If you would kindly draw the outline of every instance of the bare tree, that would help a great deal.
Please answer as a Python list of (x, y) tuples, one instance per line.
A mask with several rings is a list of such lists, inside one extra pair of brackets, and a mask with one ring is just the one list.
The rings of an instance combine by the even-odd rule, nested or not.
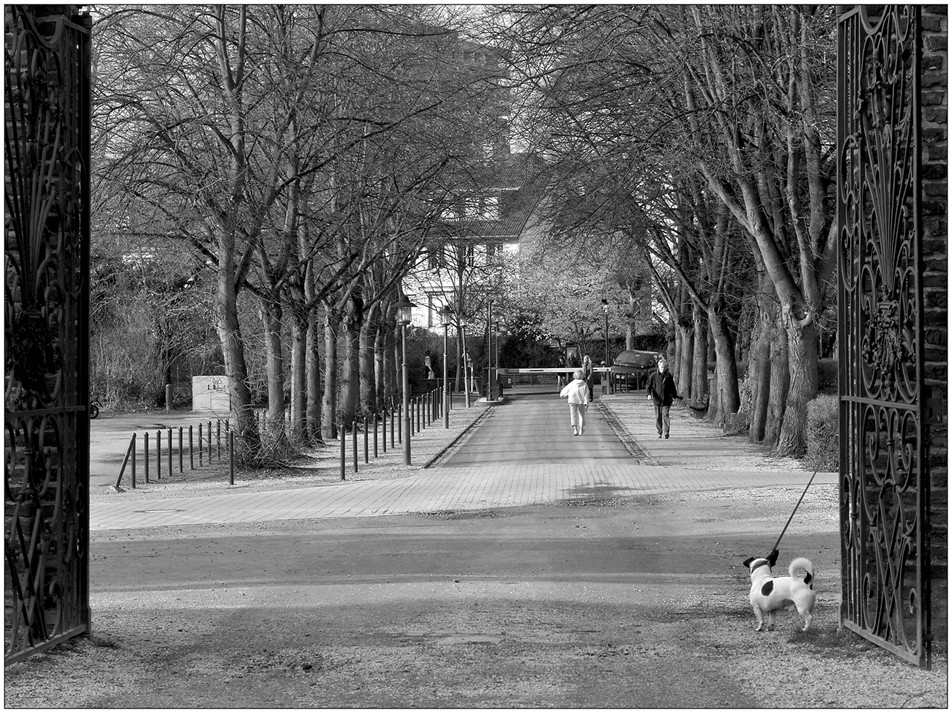
[[(783, 405), (776, 448), (784, 454), (803, 449), (806, 402), (816, 391), (816, 320), (823, 307), (822, 279), (829, 267), (831, 215), (827, 205), (830, 177), (833, 26), (829, 7), (676, 6), (560, 6), (501, 10), (496, 23), (523, 73), (530, 140), (584, 190), (598, 189), (585, 197), (588, 211), (621, 228), (628, 216), (647, 215), (657, 234), (668, 234), (671, 251), (654, 250), (670, 267), (684, 266), (682, 248), (670, 243), (672, 229), (679, 241), (691, 239), (707, 284), (727, 287), (725, 292), (706, 295), (696, 289), (690, 270), (676, 270), (692, 301), (694, 331), (709, 329), (718, 341), (718, 368), (726, 360), (725, 382), (718, 381), (718, 410), (728, 413), (738, 402), (730, 382), (730, 325), (723, 322), (723, 308), (743, 302), (745, 285), (729, 278), (721, 236), (733, 234), (735, 224), (746, 234), (751, 263), (773, 285), (788, 354), (775, 354), (769, 370), (758, 364), (752, 371), (769, 390), (774, 410)], [(688, 222), (665, 208), (667, 187), (680, 195), (676, 203), (690, 205), (693, 215)], [(701, 358), (707, 337), (696, 332), (694, 354)], [(683, 312), (672, 315), (686, 339), (688, 319)], [(703, 368), (693, 365), (695, 392)], [(705, 207), (714, 198), (728, 210)], [(671, 294), (668, 308), (684, 310)], [(606, 175), (627, 177), (605, 184)], [(699, 190), (694, 175), (702, 178), (705, 190)], [(771, 314), (771, 305), (762, 304), (762, 313)], [(779, 369), (788, 369), (787, 380), (780, 378)], [(618, 209), (634, 202), (638, 210)]]

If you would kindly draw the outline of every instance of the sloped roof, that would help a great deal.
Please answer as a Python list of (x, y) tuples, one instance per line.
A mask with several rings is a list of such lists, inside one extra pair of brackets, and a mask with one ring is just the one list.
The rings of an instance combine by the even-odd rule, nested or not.
[(517, 242), (538, 202), (540, 193), (531, 182), (532, 158), (525, 154), (511, 154), (498, 164), (498, 168), (483, 181), (486, 187), (482, 195), (498, 197), (499, 220), (465, 218), (441, 221), (433, 231), (434, 236), (440, 238), (492, 242), (496, 243)]

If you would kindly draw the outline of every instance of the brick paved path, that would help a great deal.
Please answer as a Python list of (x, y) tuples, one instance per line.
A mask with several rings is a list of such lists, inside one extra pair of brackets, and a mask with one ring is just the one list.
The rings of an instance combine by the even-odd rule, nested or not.
[[(687, 447), (699, 462), (730, 462), (730, 448), (743, 448), (738, 439), (718, 438), (698, 439), (686, 434), (679, 445), (676, 433), (670, 441), (649, 442), (644, 434), (651, 432), (653, 413), (646, 403), (626, 408), (623, 423), (609, 424), (602, 406), (590, 409), (586, 435), (574, 438), (568, 428), (567, 405), (559, 398), (515, 397), (496, 407), (434, 465), (401, 478), (337, 483), (269, 491), (248, 491), (237, 488), (198, 495), (141, 498), (127, 493), (91, 503), (91, 530), (104, 530), (202, 524), (389, 515), (414, 512), (440, 512), (548, 504), (566, 500), (601, 498), (676, 491), (805, 484), (810, 475), (801, 469), (769, 472), (726, 468), (711, 470), (674, 464), (661, 464), (651, 448), (663, 456)], [(820, 473), (814, 483), (836, 482), (836, 475)]]

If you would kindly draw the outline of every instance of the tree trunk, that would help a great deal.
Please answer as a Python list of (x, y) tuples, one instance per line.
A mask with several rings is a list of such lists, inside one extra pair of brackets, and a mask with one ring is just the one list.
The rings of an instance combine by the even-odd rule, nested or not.
[(310, 309), (307, 316), (306, 356), (306, 387), (307, 391), (306, 410), (306, 433), (310, 441), (323, 444), (322, 429), (322, 412), (321, 365), (319, 345), (321, 340), (321, 327), (316, 309)]
[(376, 400), (375, 357), (373, 346), (377, 331), (378, 304), (374, 303), (370, 308), (360, 327), (359, 338), (359, 403), (361, 412), (368, 416), (376, 411)]
[(677, 387), (680, 394), (687, 399), (695, 398), (692, 389), (692, 379), (694, 352), (694, 326), (686, 322), (678, 322), (675, 329), (676, 344), (679, 344), (680, 356), (677, 362), (678, 375), (677, 380)]
[(342, 358), (340, 400), (338, 406), (341, 421), (346, 426), (352, 423), (357, 413), (360, 387), (360, 369), (359, 364), (360, 332), (363, 321), (362, 305), (357, 297), (352, 297), (347, 301), (342, 326), (343, 351)]
[(625, 350), (635, 350), (636, 325), (635, 324), (634, 315), (637, 314), (638, 306), (635, 296), (629, 293), (628, 298), (628, 305), (627, 314), (632, 315), (632, 317), (626, 321), (625, 340)]
[(247, 369), (237, 309), (237, 292), (234, 282), (235, 268), (233, 235), (225, 235), (219, 240), (219, 267), (217, 283), (216, 316), (216, 328), (221, 342), (233, 413), (235, 418), (235, 430), (237, 437), (238, 461), (247, 462), (257, 457), (260, 451), (260, 437), (252, 408)]
[(763, 264), (759, 258), (753, 238), (747, 237), (751, 242), (756, 264), (757, 286), (756, 300), (750, 327), (751, 334), (747, 352), (747, 372), (745, 380), (747, 395), (747, 415), (749, 423), (748, 440), (753, 443), (760, 443), (765, 437), (770, 391), (772, 364), (770, 360), (771, 340), (773, 333), (772, 325), (779, 314), (776, 299), (776, 292)]
[(325, 441), (337, 438), (338, 415), (337, 410), (337, 337), (340, 324), (340, 318), (331, 307), (325, 305), (324, 330), (325, 351), (324, 386), (322, 405), (322, 437)]
[(291, 371), (290, 384), (290, 421), (289, 425), (291, 442), (296, 446), (303, 446), (307, 440), (307, 416), (306, 412), (307, 402), (307, 337), (308, 323), (306, 315), (295, 313), (291, 325), (292, 334), (290, 367)]
[(757, 443), (764, 441), (768, 408), (771, 373), (772, 366), (770, 360), (770, 340), (771, 332), (770, 323), (772, 319), (768, 312), (762, 310), (758, 314), (748, 356), (747, 386), (749, 394), (749, 418), (750, 422), (748, 437), (749, 441)]
[(782, 329), (776, 320), (771, 320), (769, 324), (769, 361), (771, 365), (769, 381), (769, 391), (763, 443), (772, 449), (779, 441), (789, 386), (789, 369), (784, 367), (788, 362), (788, 341)]
[[(682, 332), (678, 329), (672, 329), (670, 323), (667, 327), (666, 332), (673, 333), (674, 353), (674, 359), (672, 363), (672, 374), (678, 374), (676, 378), (680, 385), (680, 367), (682, 360), (683, 349), (682, 342)], [(668, 340), (669, 345), (672, 340)]]
[(707, 322), (705, 312), (695, 303), (692, 308), (694, 327), (694, 345), (693, 366), (691, 374), (691, 399), (700, 400), (709, 394), (708, 370)]
[(462, 364), (462, 346), (461, 333), (459, 328), (457, 325), (455, 340), (454, 338), (455, 357), (454, 392), (460, 392), (462, 388), (463, 371)]
[(395, 408), (401, 403), (402, 393), (402, 352), (401, 345), (402, 335), (400, 331), (404, 329), (401, 325), (394, 323), (393, 329), (388, 329), (390, 343), (392, 348), (391, 352), (393, 356), (392, 365), (392, 381), (391, 390), (387, 392), (391, 399), (391, 408)]
[(280, 450), (287, 442), (284, 421), (285, 402), (284, 387), (285, 383), (281, 332), (282, 324), (282, 308), (276, 301), (264, 298), (260, 302), (260, 314), (264, 331), (265, 362), (268, 396), (268, 406), (266, 420), (269, 446), (277, 446)]
[(381, 413), (386, 406), (387, 386), (387, 369), (388, 365), (386, 335), (386, 322), (379, 313), (375, 324), (373, 352), (375, 389), (375, 413)]
[(789, 387), (780, 435), (776, 450), (779, 455), (790, 456), (800, 456), (805, 452), (806, 438), (807, 404), (816, 396), (818, 379), (817, 374), (817, 344), (815, 323), (811, 323), (803, 327), (794, 320), (788, 320), (786, 326), (789, 362)]
[(725, 421), (739, 410), (740, 398), (738, 384), (738, 374), (733, 337), (722, 311), (715, 306), (708, 311), (708, 321), (716, 355), (715, 378), (715, 387), (708, 412), (708, 419), (719, 425), (723, 425)]

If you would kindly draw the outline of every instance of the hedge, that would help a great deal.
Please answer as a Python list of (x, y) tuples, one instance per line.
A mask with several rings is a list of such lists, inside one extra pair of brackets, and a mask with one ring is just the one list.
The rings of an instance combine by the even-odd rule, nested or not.
[(839, 440), (838, 409), (838, 396), (826, 394), (821, 394), (807, 404), (807, 447), (804, 464), (811, 469), (817, 469), (824, 472), (838, 472)]

